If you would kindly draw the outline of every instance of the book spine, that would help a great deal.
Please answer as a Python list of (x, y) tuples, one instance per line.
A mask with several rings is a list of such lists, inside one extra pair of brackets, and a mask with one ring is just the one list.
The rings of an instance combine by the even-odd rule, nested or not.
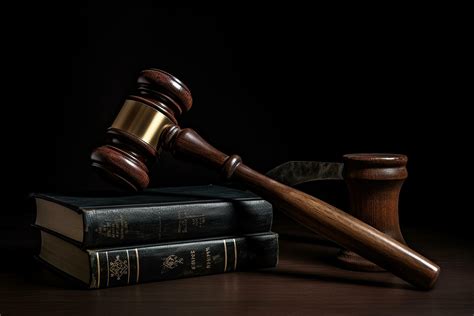
[(270, 232), (272, 223), (273, 213), (271, 204), (263, 200), (241, 200), (243, 201), (198, 203), (174, 205), (151, 206), (147, 207), (115, 208), (84, 211), (84, 231), (83, 248), (96, 248), (155, 243), (169, 241), (196, 239), (242, 234), (249, 234)]
[(272, 233), (242, 237), (170, 244), (136, 248), (89, 251), (91, 268), (90, 288), (105, 288), (109, 287), (136, 284), (146, 282), (199, 276), (236, 271), (238, 270), (267, 268), (276, 266), (278, 261), (278, 235)]

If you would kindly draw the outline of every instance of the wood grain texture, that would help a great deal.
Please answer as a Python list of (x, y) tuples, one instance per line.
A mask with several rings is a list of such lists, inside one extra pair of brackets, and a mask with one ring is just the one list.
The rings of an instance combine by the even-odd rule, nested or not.
[(95, 150), (91, 157), (93, 167), (97, 168), (106, 172), (105, 176), (109, 176), (116, 182), (120, 182), (127, 186), (133, 187), (137, 191), (140, 187), (145, 187), (149, 185), (148, 169), (145, 164), (128, 153), (116, 147), (106, 145), (100, 147)]
[(444, 271), (433, 291), (417, 291), (389, 273), (372, 273), (343, 270), (332, 265), (331, 260), (338, 251), (337, 247), (326, 247), (310, 243), (297, 243), (282, 241), (280, 262), (277, 269), (258, 272), (243, 272), (144, 284), (140, 285), (91, 291), (75, 289), (61, 278), (37, 265), (22, 251), (9, 253), (10, 259), (0, 261), (0, 314), (7, 315), (146, 315), (154, 314), (175, 315), (369, 315), (472, 315), (474, 308), (474, 257), (470, 241), (455, 238), (440, 231), (424, 231), (418, 227), (404, 231), (406, 241), (421, 249), (442, 264)]
[[(390, 271), (405, 280), (420, 288), (429, 289), (434, 285), (439, 274), (439, 267), (435, 264), (404, 245), (355, 218), (316, 198), (275, 181), (259, 173), (244, 165), (239, 156), (229, 156), (219, 151), (204, 140), (194, 131), (190, 129), (182, 129), (177, 125), (170, 125), (164, 127), (160, 137), (159, 147), (170, 151), (178, 157), (182, 157), (203, 163), (215, 169), (220, 170), (225, 178), (232, 178), (239, 181), (270, 202), (276, 205), (290, 217), (312, 230)], [(168, 73), (153, 69), (145, 71), (148, 75), (145, 83), (139, 80), (138, 86), (142, 97), (168, 108), (163, 114), (169, 116), (173, 113), (177, 113), (175, 102), (179, 102), (181, 113), (190, 108), (191, 104), (189, 90), (176, 79)], [(96, 165), (112, 175), (114, 179), (125, 185), (130, 184), (133, 189), (145, 188), (149, 180), (143, 176), (149, 172), (144, 169), (137, 172), (138, 176), (134, 174), (140, 166), (128, 158), (138, 155), (138, 160), (148, 160), (142, 158), (139, 151), (132, 152), (121, 143), (114, 143), (113, 146), (119, 146), (121, 151), (130, 155), (123, 155), (123, 162), (118, 155), (113, 159), (109, 159), (105, 156)], [(176, 117), (172, 116), (171, 120), (176, 122)], [(127, 167), (129, 163), (133, 163), (132, 168)]]
[[(404, 181), (407, 177), (407, 172), (406, 165), (408, 160), (407, 156), (398, 154), (365, 153), (363, 154), (350, 154), (344, 155), (344, 166), (343, 175), (348, 188), (350, 199), (350, 207), (348, 213), (386, 234), (401, 243), (405, 243), (400, 229), (398, 212), (399, 197), (401, 188)], [(349, 269), (365, 271), (379, 271), (384, 270), (377, 265), (348, 250), (343, 250), (337, 257), (340, 265)]]
[(304, 226), (373, 262), (418, 287), (425, 289), (431, 288), (439, 277), (440, 268), (430, 260), (417, 253), (403, 244), (380, 232), (367, 224), (328, 204), (316, 198), (272, 180), (241, 164), (235, 173), (236, 178), (252, 188), (257, 194), (274, 203), (289, 216)]
[[(308, 228), (373, 262), (418, 287), (429, 290), (437, 280), (440, 269), (436, 264), (389, 236), (384, 234), (367, 224), (336, 208), (314, 197), (273, 180), (257, 172), (246, 166), (238, 159), (238, 163), (232, 161), (234, 178), (247, 186), (253, 191), (275, 205), (293, 219)], [(181, 130), (179, 127), (175, 126), (164, 132), (165, 138), (163, 146), (174, 153), (199, 160), (211, 167), (226, 170), (226, 162), (234, 160), (216, 149), (203, 140), (196, 132), (190, 129)]]
[(173, 111), (176, 117), (190, 110), (193, 102), (191, 93), (187, 86), (174, 76), (162, 70), (156, 69), (146, 69), (141, 72), (137, 82), (137, 93), (141, 95), (147, 96), (148, 99), (156, 97), (158, 100), (162, 99)]
[(394, 154), (349, 154), (344, 156), (344, 167), (343, 176), (347, 184), (350, 196), (351, 205), (349, 211), (352, 215), (374, 227), (400, 242), (405, 243), (399, 225), (398, 207), (400, 191), (403, 183), (408, 175), (406, 167), (408, 158), (404, 155)]

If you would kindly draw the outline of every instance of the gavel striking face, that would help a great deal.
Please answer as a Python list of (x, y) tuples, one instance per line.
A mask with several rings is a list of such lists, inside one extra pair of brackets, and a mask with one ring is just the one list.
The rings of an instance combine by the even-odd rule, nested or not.
[(92, 165), (102, 171), (116, 182), (132, 189), (139, 190), (147, 187), (149, 183), (149, 169), (162, 149), (170, 151), (174, 154), (193, 159), (221, 171), (225, 178), (237, 180), (254, 192), (277, 206), (296, 221), (312, 230), (369, 260), (416, 286), (423, 289), (430, 289), (437, 280), (440, 270), (437, 265), (401, 243), (342, 211), (314, 197), (275, 181), (255, 171), (243, 164), (240, 157), (236, 155), (228, 156), (210, 145), (191, 129), (182, 129), (178, 126), (177, 118), (192, 107), (192, 98), (189, 89), (180, 81), (173, 76), (163, 71), (155, 69), (149, 69), (141, 72), (138, 79), (136, 92), (129, 96), (112, 125), (107, 132), (107, 145), (98, 148), (91, 154)]

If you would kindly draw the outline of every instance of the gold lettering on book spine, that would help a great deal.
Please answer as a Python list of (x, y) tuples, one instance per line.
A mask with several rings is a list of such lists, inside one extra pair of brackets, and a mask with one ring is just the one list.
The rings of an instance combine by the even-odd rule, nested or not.
[(206, 264), (206, 269), (211, 269), (212, 267), (212, 254), (210, 248), (211, 247), (207, 247), (205, 248)]
[(121, 240), (125, 239), (128, 233), (128, 221), (124, 219), (121, 214), (118, 219), (115, 219), (110, 221), (106, 221), (100, 225), (96, 228), (94, 230), (97, 235), (103, 236), (107, 238), (119, 239)]

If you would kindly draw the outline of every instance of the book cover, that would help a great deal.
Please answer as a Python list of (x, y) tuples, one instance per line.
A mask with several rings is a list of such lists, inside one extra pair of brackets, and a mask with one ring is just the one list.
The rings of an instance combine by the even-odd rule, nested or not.
[(83, 284), (89, 288), (102, 288), (189, 277), (199, 276), (243, 270), (275, 267), (278, 262), (278, 235), (274, 233), (254, 234), (241, 237), (223, 237), (215, 239), (206, 239), (129, 247), (94, 249), (85, 250), (57, 236), (41, 231), (42, 241), (41, 250), (38, 256), (40, 260)]
[(258, 233), (271, 231), (273, 212), (271, 204), (252, 193), (221, 186), (207, 185), (205, 186), (177, 187), (146, 190), (137, 194), (102, 196), (68, 196), (53, 194), (34, 194), (37, 215), (35, 225), (60, 234), (78, 243), (84, 248), (108, 247), (191, 239), (206, 238), (218, 236)]

